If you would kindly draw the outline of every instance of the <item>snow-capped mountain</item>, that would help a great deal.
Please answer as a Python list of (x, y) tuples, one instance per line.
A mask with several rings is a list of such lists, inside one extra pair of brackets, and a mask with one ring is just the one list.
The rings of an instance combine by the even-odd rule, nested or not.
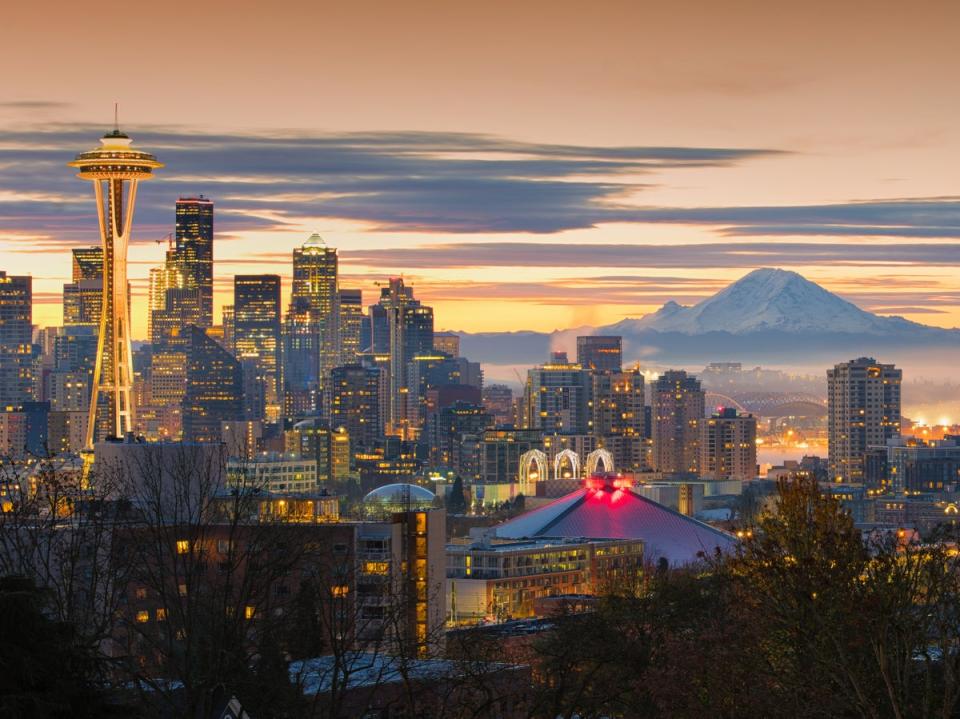
[(960, 330), (928, 326), (897, 317), (883, 317), (864, 310), (795, 273), (779, 269), (756, 269), (718, 293), (688, 308), (670, 300), (654, 313), (601, 327), (539, 332), (461, 334), (461, 350), (472, 359), (495, 364), (533, 364), (544, 361), (550, 349), (562, 348), (574, 354), (577, 334), (622, 335), (625, 360), (661, 363), (694, 364), (707, 361), (734, 361), (808, 365), (820, 365), (864, 355), (903, 359), (909, 355), (955, 363), (960, 361)]
[(869, 334), (881, 334), (908, 329), (927, 329), (923, 326), (898, 317), (882, 317), (863, 310), (794, 272), (779, 269), (763, 268), (754, 271), (712, 296), (691, 307), (684, 307), (674, 302), (668, 302), (656, 312), (637, 319), (627, 319), (603, 329), (628, 334), (649, 330), (695, 335), (718, 332), (740, 335), (771, 330), (792, 333), (819, 332)]

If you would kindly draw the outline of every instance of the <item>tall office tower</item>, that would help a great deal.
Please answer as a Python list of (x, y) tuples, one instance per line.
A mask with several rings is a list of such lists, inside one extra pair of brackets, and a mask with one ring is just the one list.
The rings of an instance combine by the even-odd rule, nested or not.
[(72, 282), (64, 285), (63, 292), (63, 326), (84, 326), (99, 327), (102, 307), (103, 272), (103, 250), (99, 247), (89, 247), (72, 249)]
[[(103, 302), (98, 340), (98, 360), (94, 373), (86, 446), (91, 449), (98, 436), (108, 435), (123, 436), (134, 430), (135, 410), (132, 390), (133, 378), (127, 273), (127, 253), (139, 181), (151, 179), (154, 170), (163, 166), (153, 155), (133, 149), (130, 138), (116, 128), (101, 139), (101, 147), (80, 154), (69, 165), (79, 170), (78, 177), (92, 181), (94, 185), (103, 254)], [(102, 394), (106, 395), (105, 413), (100, 412)]]
[(315, 415), (319, 407), (320, 378), (319, 365), (321, 334), (307, 309), (297, 309), (291, 304), (283, 323), (281, 360), (282, 360), (283, 413), (284, 417), (306, 417)]
[(176, 201), (175, 254), (177, 267), (183, 278), (183, 287), (198, 290), (198, 301), (195, 317), (185, 318), (183, 325), (190, 324), (205, 328), (213, 325), (213, 259), (214, 203), (202, 195), (196, 197), (182, 197)]
[(722, 408), (704, 421), (701, 429), (700, 452), (700, 474), (702, 478), (712, 480), (730, 480), (751, 481), (757, 477), (757, 420), (752, 414), (739, 414), (735, 408)]
[(645, 422), (644, 399), (644, 378), (638, 369), (623, 371), (597, 370), (590, 372), (592, 386), (590, 410), (591, 418), (590, 430), (613, 455), (615, 466), (619, 469), (638, 471), (645, 467), (644, 446)]
[(900, 435), (901, 421), (901, 391), (902, 371), (891, 364), (881, 364), (872, 358), (862, 358), (839, 364), (827, 372), (828, 384), (828, 431), (830, 476), (836, 481), (849, 482), (862, 482), (864, 475), (864, 458), (870, 446), (884, 446), (889, 438)]
[(237, 275), (234, 279), (234, 335), (235, 355), (244, 365), (244, 394), (255, 385), (263, 396), (263, 417), (248, 417), (248, 419), (265, 419), (274, 423), (280, 416), (280, 383), (279, 360), (281, 335), (280, 312), (281, 281), (279, 275)]
[(240, 363), (200, 328), (188, 325), (179, 336), (186, 355), (186, 389), (182, 404), (183, 437), (186, 441), (199, 442), (220, 442), (222, 438), (222, 423), (241, 420), (243, 415), (242, 398), (242, 373)]
[(34, 399), (34, 385), (32, 331), (32, 276), (10, 276), (0, 270), (0, 405), (17, 405)]
[(362, 350), (362, 328), (366, 318), (363, 312), (362, 289), (345, 289), (339, 289), (339, 365), (353, 364), (359, 361), (358, 357)]
[(326, 374), (339, 363), (338, 300), (338, 265), (337, 250), (326, 246), (319, 234), (313, 234), (302, 247), (293, 250), (293, 278), (290, 307), (290, 313), (304, 315), (319, 336), (319, 352), (317, 356), (316, 375), (321, 383)]
[(683, 371), (670, 370), (661, 375), (652, 385), (652, 433), (654, 470), (665, 473), (697, 473), (699, 469), (700, 426), (704, 419), (705, 395), (699, 380)]
[(418, 406), (418, 402), (411, 402), (407, 396), (411, 392), (410, 363), (417, 355), (430, 355), (433, 351), (433, 311), (431, 307), (423, 306), (413, 296), (413, 289), (404, 285), (403, 278), (391, 278), (387, 287), (381, 289), (379, 309), (370, 308), (375, 345), (382, 345), (383, 328), (378, 326), (378, 321), (385, 323), (388, 342), (389, 362), (387, 404), (387, 432), (406, 438), (411, 438), (417, 424), (417, 416), (409, 416)]
[(325, 398), (324, 405), (328, 421), (328, 426), (333, 429), (345, 428), (355, 449), (370, 449), (384, 434), (384, 413), (383, 388), (381, 380), (382, 372), (378, 369), (363, 367), (357, 364), (334, 368), (331, 373), (330, 380), (325, 389)]
[(434, 332), (434, 349), (438, 352), (446, 354), (454, 358), (458, 357), (460, 353), (460, 337), (457, 333), (446, 331), (448, 332)]
[(618, 372), (622, 369), (622, 338), (618, 336), (611, 336), (593, 335), (595, 336), (577, 336), (577, 363), (586, 369), (604, 370)]
[(524, 428), (541, 430), (544, 434), (585, 434), (589, 432), (590, 424), (589, 404), (591, 389), (590, 373), (577, 364), (568, 362), (564, 354), (554, 356), (549, 363), (528, 370), (524, 399)]

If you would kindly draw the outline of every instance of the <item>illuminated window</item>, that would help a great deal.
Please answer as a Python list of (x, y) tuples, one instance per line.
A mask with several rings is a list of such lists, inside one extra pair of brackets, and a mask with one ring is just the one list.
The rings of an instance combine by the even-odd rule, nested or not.
[(187, 596), (187, 585), (185, 584), (180, 584), (179, 583), (178, 588), (179, 595), (183, 597)]
[(389, 571), (389, 562), (376, 562), (368, 561), (363, 563), (363, 572), (369, 574), (386, 575)]
[(147, 593), (146, 588), (136, 588), (135, 595), (136, 599), (141, 600), (146, 599)]
[(254, 618), (255, 614), (255, 607), (247, 605), (244, 610), (244, 617), (249, 620)]
[(176, 545), (176, 549), (178, 554), (185, 554), (189, 553), (190, 549), (190, 542), (187, 540), (177, 540)]
[(136, 621), (139, 623), (145, 623), (149, 621), (149, 611), (139, 611), (136, 615)]
[(158, 608), (156, 611), (156, 621), (161, 622), (166, 620), (167, 616), (167, 612), (165, 608)]
[(345, 597), (349, 592), (349, 586), (345, 585), (335, 585), (331, 587), (331, 592), (333, 597)]

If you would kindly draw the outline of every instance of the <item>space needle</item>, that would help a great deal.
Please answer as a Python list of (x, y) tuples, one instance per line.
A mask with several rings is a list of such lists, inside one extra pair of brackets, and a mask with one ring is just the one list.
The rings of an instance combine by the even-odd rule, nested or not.
[[(92, 449), (100, 426), (104, 435), (123, 437), (134, 430), (135, 415), (129, 307), (127, 299), (127, 254), (138, 185), (140, 181), (150, 179), (155, 169), (163, 167), (154, 155), (133, 148), (131, 138), (122, 132), (115, 121), (114, 129), (101, 138), (99, 147), (80, 154), (67, 165), (77, 168), (79, 178), (92, 181), (94, 186), (103, 256), (102, 308), (85, 443), (87, 450)], [(109, 409), (109, 414), (97, 415), (102, 401)]]

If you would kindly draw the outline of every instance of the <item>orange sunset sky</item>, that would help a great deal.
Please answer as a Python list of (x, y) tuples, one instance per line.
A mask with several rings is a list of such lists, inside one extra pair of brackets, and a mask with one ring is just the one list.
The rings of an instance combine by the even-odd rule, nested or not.
[(96, 242), (92, 190), (64, 164), (109, 129), (116, 100), (124, 129), (168, 166), (140, 190), (131, 257), (135, 336), (145, 335), (147, 271), (161, 262), (177, 196), (202, 193), (217, 202), (216, 305), (230, 303), (233, 274), (252, 272), (290, 274), (290, 251), (315, 230), (340, 251), (343, 286), (363, 286), (366, 304), (375, 301), (375, 281), (403, 272), (436, 310), (438, 327), (471, 331), (556, 328), (607, 323), (654, 310), (668, 299), (690, 304), (759, 266), (794, 269), (867, 309), (944, 327), (960, 326), (960, 227), (958, 91), (960, 4), (953, 2), (289, 2), (108, 2), (17, 3), (5, 6), (0, 31), (0, 270), (34, 276), (36, 324), (59, 324), (61, 290), (70, 273), (70, 248)]

